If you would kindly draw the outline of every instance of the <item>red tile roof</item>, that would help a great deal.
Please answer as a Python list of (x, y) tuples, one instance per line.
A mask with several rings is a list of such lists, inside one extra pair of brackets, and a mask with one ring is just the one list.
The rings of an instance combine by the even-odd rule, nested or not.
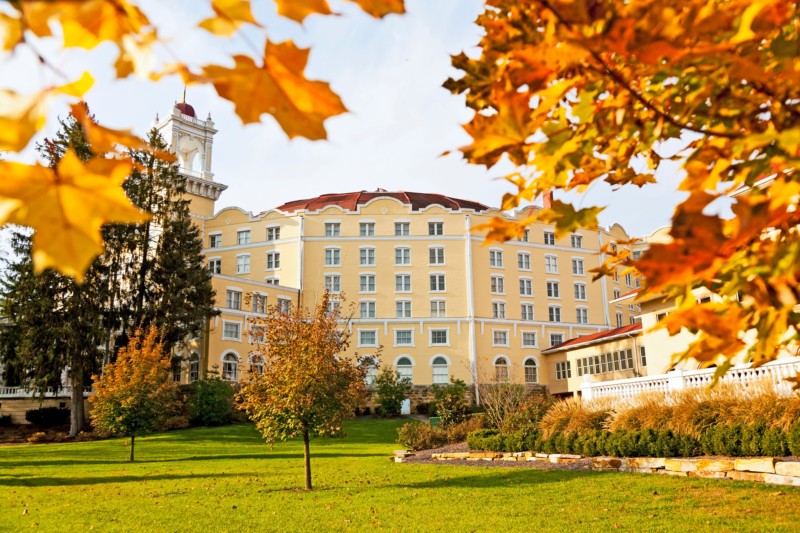
[(347, 210), (352, 211), (376, 198), (385, 197), (394, 198), (411, 207), (412, 211), (419, 211), (432, 205), (437, 204), (449, 209), (456, 210), (465, 209), (480, 212), (490, 210), (488, 206), (477, 202), (450, 197), (440, 194), (408, 192), (403, 191), (391, 192), (380, 189), (376, 191), (368, 191), (326, 194), (313, 198), (290, 201), (274, 209), (291, 213), (299, 210), (316, 211), (335, 205)]
[(627, 325), (619, 328), (603, 331), (588, 335), (581, 336), (571, 339), (560, 344), (542, 351), (544, 353), (562, 351), (567, 348), (591, 344), (595, 344), (616, 337), (641, 332), (643, 324), (639, 323)]

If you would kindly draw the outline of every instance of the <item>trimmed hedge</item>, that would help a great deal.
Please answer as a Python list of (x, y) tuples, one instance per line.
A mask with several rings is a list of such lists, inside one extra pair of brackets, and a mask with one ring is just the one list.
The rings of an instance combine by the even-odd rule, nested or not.
[(699, 440), (687, 435), (677, 435), (669, 430), (656, 431), (651, 429), (636, 431), (594, 431), (583, 435), (558, 433), (545, 440), (538, 431), (530, 429), (504, 435), (495, 429), (480, 430), (470, 433), (467, 440), (470, 449), (503, 452), (534, 451), (548, 453), (579, 454), (586, 456), (649, 457), (691, 457), (700, 455), (749, 456), (773, 456), (800, 455), (800, 423), (795, 425), (788, 434), (773, 428), (767, 428), (762, 422), (753, 426), (731, 425), (722, 425), (709, 428)]
[(25, 417), (27, 421), (34, 425), (42, 427), (50, 427), (69, 423), (71, 410), (54, 407), (41, 407), (43, 408), (34, 409), (26, 411)]

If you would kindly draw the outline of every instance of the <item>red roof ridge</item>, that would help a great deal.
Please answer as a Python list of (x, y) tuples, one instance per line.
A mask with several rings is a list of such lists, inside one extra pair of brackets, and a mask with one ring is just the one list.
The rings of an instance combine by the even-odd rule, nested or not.
[(632, 333), (639, 333), (642, 329), (641, 321), (637, 323), (595, 333), (574, 338), (552, 347), (541, 351), (545, 353), (560, 351), (568, 347), (572, 347), (596, 342), (601, 340)]

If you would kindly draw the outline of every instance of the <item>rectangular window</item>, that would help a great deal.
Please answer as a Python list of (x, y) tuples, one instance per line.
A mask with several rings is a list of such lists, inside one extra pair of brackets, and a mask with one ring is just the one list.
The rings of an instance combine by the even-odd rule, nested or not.
[[(630, 348), (625, 350), (625, 358), (627, 365), (628, 370), (633, 368), (633, 359), (632, 348), (631, 350)], [(622, 352), (621, 355), (622, 357)]]
[(237, 232), (237, 243), (238, 245), (242, 245), (249, 244), (250, 242), (250, 230), (242, 230)]
[(222, 235), (220, 234), (211, 234), (213, 235), (209, 235), (209, 247), (212, 248), (218, 248), (222, 246)]
[(534, 320), (534, 308), (533, 304), (521, 304), (521, 319), (524, 320), (530, 321)]
[(504, 278), (501, 276), (491, 276), (490, 286), (491, 288), (491, 292), (495, 294), (504, 294)]
[(489, 261), (490, 267), (503, 268), (503, 252), (499, 250), (489, 250)]
[(530, 271), (531, 269), (530, 254), (526, 253), (518, 253), (518, 270)]
[(248, 273), (250, 272), (250, 255), (238, 255), (237, 258), (237, 274)]
[(504, 330), (493, 330), (493, 346), (508, 346), (508, 331)]
[(446, 317), (446, 300), (431, 300), (431, 307), (430, 305), (431, 313), (431, 317), (436, 318), (442, 318)]
[(551, 347), (555, 346), (564, 342), (563, 334), (551, 333), (550, 336), (550, 347)]
[(549, 306), (549, 321), (554, 322), (561, 322), (561, 308), (557, 306)]
[(554, 246), (555, 244), (555, 234), (552, 232), (544, 232), (544, 244)]
[(410, 223), (406, 222), (396, 222), (394, 225), (394, 236), (410, 236)]
[(585, 271), (584, 270), (584, 263), (583, 259), (574, 258), (572, 261), (572, 267), (573, 275), (584, 275)]
[(556, 380), (565, 380), (571, 378), (571, 370), (569, 361), (557, 362), (555, 366), (556, 372)]
[(576, 322), (579, 324), (588, 324), (588, 309), (584, 308), (576, 308)]
[(574, 296), (576, 300), (586, 301), (586, 284), (574, 284)]
[(560, 298), (560, 291), (559, 282), (555, 281), (549, 281), (546, 283), (547, 289), (547, 296), (550, 298)]
[(625, 274), (625, 282), (628, 287), (632, 287), (633, 285), (633, 278), (631, 273), (627, 273), (629, 274)]
[(536, 339), (536, 332), (522, 332), (522, 347), (536, 347), (537, 344)]
[(430, 274), (430, 291), (435, 292), (441, 292), (445, 291), (445, 274)]
[(434, 265), (441, 265), (445, 264), (445, 252), (444, 248), (436, 247), (438, 248), (429, 248), (429, 264)]
[(410, 256), (411, 252), (410, 248), (395, 248), (395, 265), (409, 265), (411, 262)]
[(375, 318), (376, 314), (376, 303), (373, 301), (361, 301), (360, 304), (360, 318)]
[(217, 274), (221, 273), (221, 259), (210, 259), (208, 265), (209, 271), (212, 273)]
[(444, 345), (448, 344), (448, 330), (444, 329), (430, 329), (430, 335), (431, 345)]
[(336, 274), (330, 274), (324, 276), (324, 282), (325, 290), (331, 293), (337, 294), (341, 292), (340, 275)]
[(252, 296), (252, 313), (262, 314), (266, 313), (266, 303), (267, 299), (266, 295), (255, 293)]
[(613, 352), (612, 356), (612, 360), (613, 370), (618, 372), (621, 368), (620, 363), (619, 353), (617, 352)]
[(558, 273), (558, 262), (556, 256), (545, 256), (545, 271), (548, 273)]
[(359, 252), (359, 260), (360, 266), (375, 266), (375, 248), (361, 248)]
[(501, 302), (493, 302), (492, 305), (493, 318), (500, 319), (505, 319), (505, 303)]
[(412, 307), (411, 308), (412, 302), (410, 301), (396, 301), (396, 318), (410, 318), (412, 315), (411, 311)]
[(624, 318), (622, 313), (617, 311), (616, 316), (616, 323), (617, 327), (622, 327), (624, 323)]
[(443, 222), (428, 222), (428, 234), (432, 236), (438, 236), (443, 235)]
[(324, 262), (325, 266), (341, 266), (341, 253), (340, 249), (336, 248), (332, 249), (325, 249), (325, 255)]
[(359, 223), (359, 236), (364, 237), (375, 236), (375, 223)]
[(279, 278), (273, 277), (268, 277), (267, 279), (266, 277), (265, 283), (271, 285), (279, 285)]
[(338, 313), (341, 303), (339, 300), (331, 299), (329, 300), (328, 301), (328, 306), (327, 311), (329, 315), (334, 315), (332, 314)]
[(359, 330), (359, 346), (377, 346), (377, 330)]
[(395, 346), (409, 346), (413, 345), (413, 330), (395, 330)]
[(614, 289), (613, 292), (613, 299), (617, 299), (620, 298), (621, 294), (620, 290), (618, 289)]
[(520, 237), (520, 241), (524, 242), (528, 242), (529, 240), (529, 231), (530, 230), (526, 229), (524, 231), (523, 229), (523, 234), (521, 238)]
[(396, 284), (395, 291), (404, 293), (407, 292), (411, 292), (411, 275), (405, 274), (399, 274), (395, 276), (396, 280)]
[(618, 283), (619, 281), (619, 273), (617, 269), (614, 269), (613, 274), (613, 281)]
[(528, 279), (519, 279), (519, 291), (521, 296), (532, 296), (532, 280)]
[(269, 270), (280, 269), (280, 252), (268, 252), (266, 255), (266, 269)]
[(239, 323), (229, 322), (223, 322), (223, 331), (222, 338), (230, 340), (241, 340), (241, 326)]
[(241, 301), (242, 293), (239, 291), (227, 290), (226, 297), (226, 305), (228, 309), (241, 310)]
[(360, 292), (375, 292), (376, 288), (375, 279), (375, 275), (369, 274), (365, 274), (360, 276), (360, 281), (359, 288)]
[(268, 227), (266, 230), (266, 240), (271, 241), (280, 240), (280, 227)]
[(325, 223), (325, 237), (331, 237), (340, 236), (340, 223)]
[(291, 300), (289, 299), (278, 297), (278, 311), (281, 313), (288, 314), (291, 309)]
[(571, 238), (571, 244), (572, 248), (582, 248), (582, 236), (578, 235), (572, 235)]
[(646, 367), (647, 365), (646, 353), (645, 348), (644, 346), (640, 346), (640, 356), (641, 366)]

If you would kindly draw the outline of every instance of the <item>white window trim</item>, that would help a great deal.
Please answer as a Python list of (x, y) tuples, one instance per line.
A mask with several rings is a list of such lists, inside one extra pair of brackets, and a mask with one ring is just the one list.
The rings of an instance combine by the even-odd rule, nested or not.
[[(394, 347), (416, 347), (415, 341), (414, 328), (393, 328), (392, 338)], [(397, 331), (407, 331), (411, 333), (411, 342), (408, 344), (397, 344)]]
[[(528, 348), (538, 348), (539, 332), (530, 330), (520, 330), (520, 344), (523, 349)], [(524, 334), (533, 332), (534, 336), (534, 344), (530, 345), (524, 344)]]
[[(531, 254), (527, 252), (518, 252), (518, 259), (517, 263), (518, 267), (518, 270), (524, 272), (528, 272), (532, 271), (532, 269)], [(520, 256), (526, 256), (528, 260), (528, 268), (520, 268), (519, 265), (519, 260)]]
[(415, 360), (411, 355), (407, 354), (400, 354), (394, 359), (393, 363), (392, 363), (395, 368), (396, 366), (397, 368), (399, 360), (404, 358), (408, 359), (411, 363), (412, 368), (416, 366), (416, 364)]
[[(359, 328), (357, 331), (357, 347), (378, 347), (379, 343), (378, 342), (378, 329), (374, 329), (370, 328), (365, 329)], [(374, 332), (375, 336), (375, 344), (362, 344), (361, 339), (361, 332), (369, 332)]]
[(555, 279), (547, 279), (545, 280), (546, 286), (545, 288), (547, 289), (547, 284), (552, 283), (556, 283), (558, 287), (558, 296), (551, 296), (548, 294), (546, 289), (545, 294), (546, 294), (548, 299), (555, 300), (561, 300), (562, 288), (560, 285), (560, 281), (561, 280), (553, 278)]
[[(451, 359), (445, 354), (439, 353), (438, 354), (434, 354), (430, 359), (428, 365), (432, 367), (436, 359), (441, 357), (445, 360), (448, 366), (452, 365)], [(443, 328), (435, 328), (438, 329), (445, 329)]]
[[(491, 330), (492, 334), (492, 347), (510, 347), (510, 329), (504, 329), (494, 328)], [(505, 332), (506, 336), (506, 341), (504, 344), (500, 344), (496, 343), (494, 338), (495, 332)], [(494, 359), (496, 360), (499, 355)]]
[[(432, 271), (428, 273), (428, 292), (435, 294), (447, 294), (447, 283), (446, 272), (440, 271)], [(430, 282), (432, 276), (444, 276), (445, 282), (445, 289), (443, 290), (436, 289), (436, 290), (431, 289)]]
[[(376, 294), (378, 289), (377, 282), (377, 274), (373, 271), (362, 271), (358, 273), (359, 277), (359, 294)], [(361, 278), (364, 276), (372, 276), (374, 279), (374, 283), (375, 287), (374, 290), (361, 290)]]
[[(222, 323), (221, 340), (229, 340), (241, 342), (242, 336), (242, 328), (243, 324), (242, 321), (237, 321), (222, 319)], [(234, 337), (226, 336), (225, 331), (225, 324), (235, 324), (239, 326), (239, 334), (238, 338)]]
[(520, 276), (517, 281), (529, 281), (531, 290), (530, 294), (522, 294), (521, 289), (519, 292), (519, 296), (522, 298), (533, 298), (534, 291), (533, 290), (533, 279), (532, 277), (524, 276)]
[[(505, 276), (500, 274), (491, 274), (490, 277), (490, 293), (497, 295), (506, 295), (505, 286)], [(502, 286), (502, 291), (498, 292), (492, 291), (491, 287), (492, 283), (495, 279), (500, 279)], [(497, 285), (496, 281), (494, 285)]]
[[(280, 258), (281, 252), (277, 250), (273, 250), (273, 251), (266, 252), (265, 257), (265, 271), (269, 271), (269, 272), (282, 270), (280, 266), (276, 267), (269, 267), (267, 258), (270, 254), (275, 255), (279, 258)], [(273, 262), (274, 264), (274, 259)]]
[[(489, 250), (489, 267), (493, 269), (504, 269), (505, 262), (504, 251), (502, 248), (495, 247), (491, 247)], [(492, 252), (496, 252), (500, 253), (501, 260), (502, 266), (491, 265), (491, 256)]]
[[(450, 346), (451, 342), (450, 327), (437, 327), (429, 329), (428, 338), (428, 347), (441, 346)], [(447, 331), (447, 343), (432, 343), (433, 331)], [(449, 358), (448, 360), (448, 366), (450, 363)], [(433, 360), (431, 359), (431, 365)]]

